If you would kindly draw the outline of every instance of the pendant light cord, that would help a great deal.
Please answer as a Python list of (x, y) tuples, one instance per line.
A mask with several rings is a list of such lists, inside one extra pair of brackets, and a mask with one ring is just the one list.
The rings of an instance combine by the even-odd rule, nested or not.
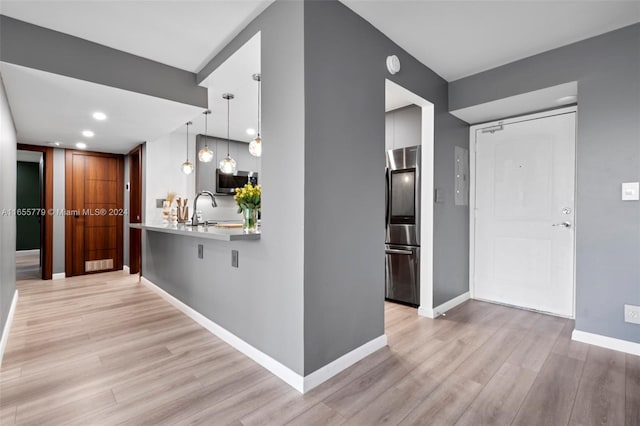
[(204, 112), (205, 116), (205, 135), (204, 133), (205, 141), (205, 148), (209, 149), (208, 148), (208, 139), (207, 135), (208, 131), (208, 116), (210, 112), (209, 110), (208, 110)]
[(186, 162), (190, 161), (188, 159), (189, 156), (188, 153), (188, 133), (190, 122), (187, 122), (186, 124), (187, 128), (186, 137)]
[(230, 129), (229, 131), (230, 125), (230, 99), (228, 96), (227, 101), (228, 106), (227, 108), (228, 112), (227, 123), (227, 137), (228, 141), (227, 148), (227, 157), (229, 157), (230, 147)]
[(257, 95), (258, 101), (258, 137), (262, 136), (261, 135), (261, 110), (260, 106), (261, 104), (260, 100), (261, 92), (261, 77), (259, 77), (258, 82), (258, 97)]

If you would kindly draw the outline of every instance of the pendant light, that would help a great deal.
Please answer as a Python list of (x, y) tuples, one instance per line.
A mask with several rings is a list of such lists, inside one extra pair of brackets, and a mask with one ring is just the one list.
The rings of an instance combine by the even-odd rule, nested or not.
[(224, 93), (223, 97), (227, 102), (227, 141), (228, 139), (227, 148), (227, 156), (219, 163), (219, 167), (221, 172), (227, 174), (232, 174), (236, 172), (236, 161), (231, 157), (229, 153), (230, 141), (230, 100), (234, 99), (234, 95), (229, 93)]
[(261, 135), (261, 104), (260, 100), (261, 90), (261, 74), (257, 73), (253, 74), (253, 78), (258, 84), (258, 93), (257, 97), (258, 101), (258, 126), (257, 135), (255, 139), (250, 142), (249, 146), (249, 150), (250, 154), (256, 157), (261, 157), (262, 152)]
[(189, 126), (193, 123), (190, 121), (186, 123), (187, 128), (186, 137), (186, 147), (187, 157), (185, 162), (181, 165), (182, 170), (186, 175), (190, 175), (193, 171), (194, 169), (193, 164), (189, 161), (188, 157), (189, 145)]
[(199, 161), (207, 163), (212, 161), (214, 156), (214, 151), (208, 148), (207, 138), (208, 140), (207, 133), (208, 130), (207, 125), (208, 121), (208, 117), (211, 113), (210, 109), (203, 112), (205, 116), (205, 134), (204, 132), (205, 146), (199, 151), (198, 155)]

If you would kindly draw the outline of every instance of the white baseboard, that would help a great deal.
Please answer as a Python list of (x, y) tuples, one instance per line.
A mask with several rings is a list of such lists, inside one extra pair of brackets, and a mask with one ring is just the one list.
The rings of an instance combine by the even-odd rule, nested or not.
[(17, 256), (24, 255), (38, 254), (40, 253), (40, 249), (31, 249), (27, 250), (17, 250), (16, 253)]
[(52, 278), (53, 280), (64, 279), (66, 278), (66, 273), (64, 272), (60, 273), (56, 273), (52, 274)]
[(130, 267), (127, 265), (123, 265), (123, 271), (125, 274), (129, 274), (130, 272)]
[(387, 338), (385, 334), (355, 349), (307, 376), (302, 376), (258, 349), (243, 340), (214, 322), (165, 291), (144, 277), (140, 277), (141, 283), (157, 293), (171, 304), (210, 332), (259, 364), (301, 393), (304, 393), (317, 386), (387, 344)]
[(310, 374), (304, 377), (304, 392), (307, 392), (319, 385), (376, 351), (387, 346), (387, 335), (381, 335), (335, 360)]
[(605, 336), (574, 329), (572, 333), (572, 340), (589, 344), (605, 348), (638, 356), (640, 356), (640, 343), (637, 343)]
[(420, 306), (418, 310), (419, 315), (433, 319), (452, 309), (457, 306), (466, 301), (470, 299), (470, 293), (466, 292), (432, 309)]
[(7, 343), (12, 322), (18, 298), (18, 291), (16, 288), (14, 295), (11, 305), (4, 327), (0, 341), (0, 366), (2, 365), (2, 361), (4, 353)]

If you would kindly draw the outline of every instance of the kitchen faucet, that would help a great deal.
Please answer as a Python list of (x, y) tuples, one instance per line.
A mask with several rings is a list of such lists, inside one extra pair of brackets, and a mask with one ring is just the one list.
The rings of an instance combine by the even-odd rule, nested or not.
[(191, 221), (191, 225), (194, 226), (198, 226), (199, 224), (197, 213), (196, 209), (198, 200), (201, 195), (206, 195), (210, 197), (212, 202), (211, 203), (212, 207), (217, 207), (217, 203), (216, 201), (213, 193), (205, 190), (198, 193), (195, 198), (193, 204), (193, 213)]

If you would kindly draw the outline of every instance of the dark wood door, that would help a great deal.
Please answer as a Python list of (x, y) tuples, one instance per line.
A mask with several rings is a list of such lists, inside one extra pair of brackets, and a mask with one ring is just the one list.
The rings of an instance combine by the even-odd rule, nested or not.
[[(129, 197), (129, 223), (142, 223), (142, 159), (141, 146), (138, 146), (129, 153), (130, 178)], [(141, 230), (129, 228), (129, 265), (131, 274), (136, 274), (141, 272)]]
[(122, 269), (123, 249), (122, 245), (123, 209), (123, 156), (117, 155), (66, 150), (66, 207), (67, 211), (66, 222), (66, 276), (82, 275), (91, 272), (101, 272)]

